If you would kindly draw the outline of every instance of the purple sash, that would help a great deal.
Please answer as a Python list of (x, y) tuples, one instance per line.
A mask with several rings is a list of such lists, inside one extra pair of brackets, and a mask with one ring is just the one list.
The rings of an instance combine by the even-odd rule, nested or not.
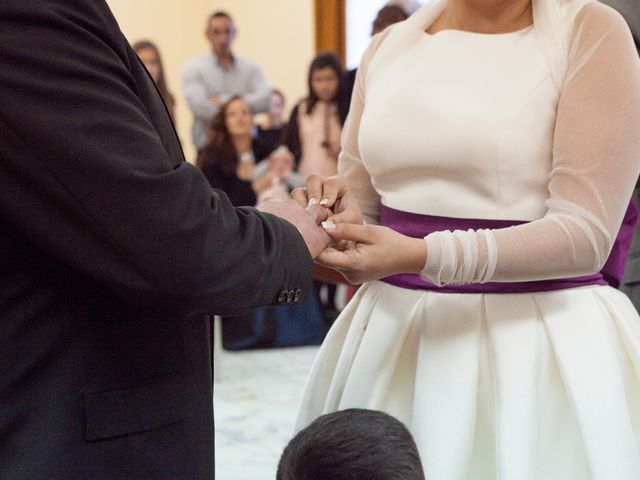
[[(619, 286), (624, 272), (624, 266), (634, 231), (638, 221), (638, 213), (635, 204), (630, 202), (621, 227), (609, 257), (601, 272), (592, 275), (570, 278), (523, 282), (513, 282), (509, 283), (491, 282), (480, 284), (437, 286), (423, 280), (417, 274), (400, 274), (381, 279), (387, 283), (409, 289), (433, 290), (443, 293), (516, 293), (541, 292), (592, 285), (604, 285)], [(401, 211), (382, 206), (380, 219), (381, 224), (410, 237), (421, 238), (433, 232), (451, 230), (499, 229), (526, 223), (521, 221), (473, 219), (463, 219), (416, 214)]]

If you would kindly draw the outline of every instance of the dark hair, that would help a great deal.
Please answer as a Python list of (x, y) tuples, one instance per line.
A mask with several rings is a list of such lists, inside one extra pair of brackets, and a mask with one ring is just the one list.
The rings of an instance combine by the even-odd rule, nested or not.
[(294, 437), (285, 448), (279, 462), (276, 480), (389, 480), (393, 479), (412, 480), (424, 480), (425, 478), (418, 451), (412, 436), (405, 426), (395, 418), (383, 412), (361, 409), (350, 409), (321, 416)]
[(207, 26), (208, 27), (213, 19), (218, 18), (225, 18), (229, 20), (229, 22), (234, 23), (232, 18), (227, 12), (223, 11), (216, 11), (210, 15), (208, 19)]
[(332, 101), (336, 103), (339, 112), (341, 126), (346, 118), (346, 108), (344, 108), (342, 99), (343, 83), (343, 68), (340, 59), (335, 53), (329, 52), (324, 52), (317, 55), (310, 64), (308, 75), (308, 86), (307, 109), (306, 114), (310, 115), (313, 111), (316, 105), (319, 100), (312, 87), (312, 76), (315, 71), (328, 67), (332, 69), (336, 73), (338, 81), (338, 87), (335, 95)]
[(372, 30), (373, 34), (383, 31), (387, 27), (393, 24), (407, 19), (408, 16), (405, 10), (401, 7), (397, 5), (387, 5), (378, 11), (377, 15), (373, 23)]
[(213, 119), (209, 126), (209, 142), (198, 156), (196, 165), (199, 169), (204, 171), (209, 165), (217, 164), (223, 172), (229, 175), (234, 173), (238, 165), (238, 155), (226, 124), (226, 116), (229, 106), (234, 102), (238, 100), (244, 101), (243, 97), (239, 95), (235, 95), (222, 105), (220, 109)]
[(148, 40), (144, 39), (136, 42), (131, 46), (137, 54), (140, 50), (147, 49), (152, 50), (156, 56), (159, 67), (159, 77), (156, 83), (157, 88), (166, 105), (168, 110), (173, 118), (174, 113), (175, 99), (168, 89), (165, 77), (162, 59), (159, 50), (155, 44)]

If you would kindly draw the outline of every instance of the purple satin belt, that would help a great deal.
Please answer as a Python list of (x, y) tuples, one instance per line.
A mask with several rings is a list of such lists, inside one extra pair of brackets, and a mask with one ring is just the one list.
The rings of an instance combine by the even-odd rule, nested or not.
[[(617, 288), (620, 284), (624, 271), (624, 267), (633, 234), (638, 221), (638, 210), (632, 201), (628, 208), (618, 235), (606, 264), (600, 272), (592, 275), (569, 278), (522, 282), (491, 282), (479, 284), (437, 286), (423, 280), (416, 274), (399, 274), (381, 279), (387, 283), (409, 289), (432, 290), (444, 293), (521, 293), (550, 291), (592, 285), (610, 285)], [(465, 219), (416, 214), (401, 211), (382, 206), (380, 219), (381, 224), (407, 236), (415, 238), (422, 238), (433, 232), (442, 231), (490, 229), (505, 228), (526, 223), (521, 221), (473, 219)]]

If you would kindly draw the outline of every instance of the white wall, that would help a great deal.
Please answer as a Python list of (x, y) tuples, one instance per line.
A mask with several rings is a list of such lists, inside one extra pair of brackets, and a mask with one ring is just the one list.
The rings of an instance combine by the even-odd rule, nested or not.
[(169, 88), (176, 98), (176, 121), (187, 159), (194, 161), (194, 151), (190, 140), (191, 116), (181, 91), (181, 74), (184, 64), (191, 58), (204, 52), (209, 48), (204, 35), (206, 19), (214, 10), (224, 10), (234, 17), (238, 32), (234, 48), (236, 54), (257, 62), (262, 66), (271, 85), (280, 88), (288, 98), (289, 108), (306, 92), (306, 72), (310, 61), (315, 54), (313, 0), (107, 0), (125, 35), (132, 43), (144, 37), (155, 42), (161, 50)]

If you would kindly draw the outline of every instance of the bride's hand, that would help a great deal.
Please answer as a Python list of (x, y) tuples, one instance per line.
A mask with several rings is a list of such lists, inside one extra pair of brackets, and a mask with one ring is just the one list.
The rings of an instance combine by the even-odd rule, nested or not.
[(341, 272), (349, 282), (356, 285), (368, 281), (375, 280), (399, 273), (417, 273), (421, 271), (426, 263), (427, 253), (426, 242), (421, 238), (417, 239), (405, 236), (386, 227), (370, 225), (358, 225), (342, 223), (332, 227), (325, 222), (325, 230), (339, 246), (346, 243), (350, 246), (343, 250), (332, 246), (328, 247), (317, 257), (316, 262)]
[(328, 178), (317, 175), (310, 175), (307, 180), (305, 187), (295, 189), (291, 194), (294, 199), (304, 207), (311, 205), (318, 204), (322, 207), (330, 210), (327, 220), (337, 224), (342, 223), (362, 224), (363, 220), (361, 212), (356, 202), (353, 198), (346, 182), (343, 178), (337, 175)]

